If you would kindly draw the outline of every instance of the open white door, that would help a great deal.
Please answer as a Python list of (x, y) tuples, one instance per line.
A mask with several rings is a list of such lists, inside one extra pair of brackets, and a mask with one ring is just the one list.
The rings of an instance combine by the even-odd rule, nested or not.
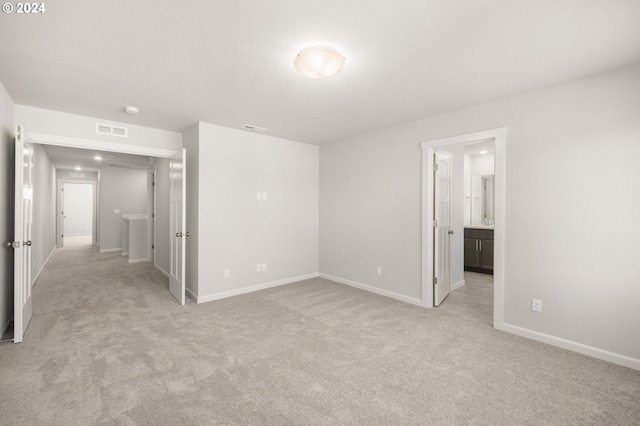
[(31, 259), (31, 239), (33, 199), (32, 175), (33, 163), (33, 151), (32, 146), (24, 141), (24, 130), (21, 126), (17, 126), (15, 144), (15, 216), (14, 241), (11, 245), (14, 249), (14, 343), (22, 342), (24, 334), (32, 316)]
[(451, 229), (451, 205), (450, 200), (451, 172), (452, 154), (445, 151), (437, 150), (434, 155), (434, 270), (434, 306), (439, 306), (450, 292), (451, 282), (450, 269), (450, 235), (454, 233)]
[(180, 304), (185, 305), (185, 261), (186, 237), (190, 236), (186, 230), (186, 205), (185, 201), (186, 189), (186, 150), (184, 148), (170, 159), (170, 180), (171, 184), (170, 193), (170, 234), (171, 248), (170, 259), (171, 263), (170, 268), (170, 292)]

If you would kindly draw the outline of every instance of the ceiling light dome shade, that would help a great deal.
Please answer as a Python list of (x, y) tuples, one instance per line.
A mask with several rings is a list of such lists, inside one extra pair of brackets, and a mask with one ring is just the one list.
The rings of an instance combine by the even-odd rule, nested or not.
[(308, 48), (301, 51), (296, 57), (294, 61), (294, 66), (298, 71), (307, 76), (318, 79), (325, 78), (335, 74), (343, 68), (345, 61), (344, 56), (334, 49), (327, 47), (318, 46)]

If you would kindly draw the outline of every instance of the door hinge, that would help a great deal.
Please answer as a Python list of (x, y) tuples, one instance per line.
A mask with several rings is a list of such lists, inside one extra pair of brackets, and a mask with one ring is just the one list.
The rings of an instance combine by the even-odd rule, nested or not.
[(436, 163), (434, 163), (434, 171), (437, 172), (438, 170), (438, 164)]
[(151, 248), (154, 249), (155, 247), (153, 244)]
[(155, 218), (155, 213), (152, 213), (152, 218)]
[(436, 228), (438, 227), (438, 222), (437, 220), (433, 220), (433, 227)]
[(434, 284), (438, 285), (436, 284), (438, 284), (438, 280), (437, 277), (434, 277)]

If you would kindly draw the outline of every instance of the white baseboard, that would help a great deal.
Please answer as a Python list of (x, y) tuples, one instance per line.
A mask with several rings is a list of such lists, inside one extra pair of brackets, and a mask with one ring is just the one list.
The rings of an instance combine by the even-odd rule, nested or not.
[(451, 291), (453, 291), (457, 289), (466, 285), (466, 283), (464, 279), (460, 281), (459, 281), (451, 286)]
[(146, 262), (150, 262), (150, 259), (146, 258), (140, 258), (136, 259), (128, 259), (128, 263), (137, 263)]
[(122, 251), (122, 248), (112, 248), (110, 249), (100, 249), (99, 251), (100, 253), (117, 252)]
[(169, 273), (165, 271), (160, 267), (156, 264), (154, 264), (155, 269), (156, 269), (168, 278), (170, 277)]
[(616, 364), (636, 370), (640, 370), (640, 359), (630, 357), (580, 343), (521, 327), (510, 324), (504, 323), (498, 329), (523, 337), (579, 353)]
[(310, 274), (264, 283), (247, 287), (222, 292), (196, 297), (190, 292), (197, 301), (197, 303), (202, 303), (217, 300), (234, 296), (253, 292), (270, 288), (318, 277), (319, 273)]
[(44, 269), (50, 260), (54, 253), (57, 247), (54, 247), (53, 249), (43, 264), (40, 269), (32, 280), (32, 287), (34, 287), (37, 279)]
[(391, 298), (407, 303), (423, 307), (425, 306), (422, 300), (383, 289), (378, 288), (370, 285), (357, 282), (343, 278), (334, 276), (327, 274), (320, 273), (320, 277), (323, 278), (353, 287), (370, 292), (383, 296)]
[(122, 252), (121, 254), (123, 257), (128, 256), (129, 252)]

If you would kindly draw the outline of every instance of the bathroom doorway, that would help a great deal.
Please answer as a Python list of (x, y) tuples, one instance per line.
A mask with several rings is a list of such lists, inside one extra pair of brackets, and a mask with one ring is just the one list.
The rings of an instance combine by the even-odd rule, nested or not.
[[(493, 272), (493, 309), (492, 321), (495, 328), (502, 329), (504, 314), (504, 238), (505, 234), (504, 219), (505, 156), (506, 128), (499, 128), (425, 142), (421, 143), (423, 163), (422, 189), (422, 303), (429, 308), (434, 307), (437, 283), (436, 278), (435, 252), (436, 246), (436, 230), (439, 224), (435, 220), (435, 200), (433, 194), (434, 183), (437, 178), (435, 164), (433, 160), (435, 153), (439, 150), (445, 149), (452, 154), (452, 165), (459, 170), (464, 169), (465, 147), (485, 143), (492, 143), (494, 148), (493, 159), (493, 187), (491, 193), (479, 193), (475, 220), (480, 222), (479, 226), (492, 227), (493, 239), (491, 244), (483, 243), (488, 254), (488, 246), (493, 245), (491, 252)], [(472, 180), (466, 185), (463, 175), (458, 174), (459, 184), (455, 182), (456, 178), (451, 179), (453, 186), (459, 188), (451, 190), (452, 200), (457, 200), (459, 207), (452, 206), (452, 213), (450, 231), (450, 243), (452, 272), (451, 291), (464, 285), (464, 258), (465, 226), (472, 226), (473, 201), (471, 192)], [(493, 199), (493, 208), (480, 209), (489, 198)], [(479, 182), (481, 191), (483, 183), (482, 177)], [(489, 184), (489, 179), (485, 179), (484, 183)], [(490, 176), (486, 173), (479, 176)], [(481, 243), (477, 243), (478, 251)], [(469, 160), (467, 167), (472, 165)]]

